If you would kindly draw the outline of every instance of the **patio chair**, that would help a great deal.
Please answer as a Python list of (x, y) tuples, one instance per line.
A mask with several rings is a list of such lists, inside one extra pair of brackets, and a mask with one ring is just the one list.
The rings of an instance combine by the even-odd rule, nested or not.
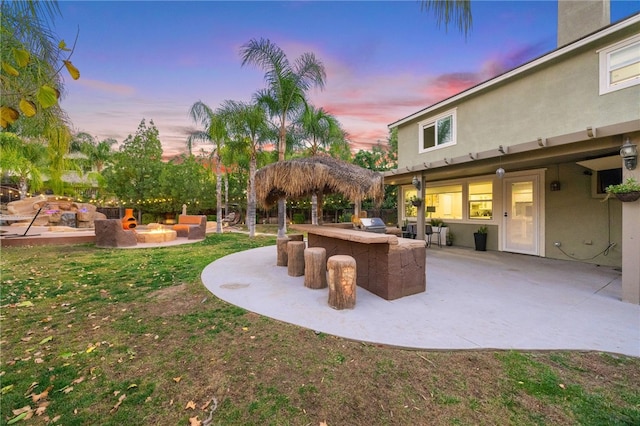
[(433, 227), (430, 225), (425, 225), (425, 234), (427, 242), (427, 246), (430, 247), (431, 245), (432, 240), (432, 236), (437, 233), (437, 241), (438, 247), (441, 247), (441, 239), (440, 237), (441, 233), (438, 227), (438, 231), (434, 231)]

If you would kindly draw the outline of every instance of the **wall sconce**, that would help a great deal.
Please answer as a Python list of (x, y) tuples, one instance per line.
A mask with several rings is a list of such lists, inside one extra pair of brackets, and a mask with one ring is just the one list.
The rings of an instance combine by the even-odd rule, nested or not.
[(473, 160), (477, 159), (477, 154), (471, 153), (469, 153), (469, 158), (470, 156), (471, 160)]
[(416, 176), (414, 176), (412, 180), (412, 183), (415, 188), (419, 191), (421, 190), (421, 184), (420, 179)]
[(620, 154), (624, 160), (625, 168), (628, 170), (634, 170), (637, 165), (637, 161), (638, 153), (636, 144), (631, 144), (628, 137), (625, 142), (622, 146), (620, 150)]
[(537, 141), (537, 143), (539, 147), (543, 147), (546, 146), (547, 143), (547, 139), (545, 138), (538, 138)]
[(498, 151), (502, 154), (506, 154), (508, 151), (508, 147), (503, 147), (503, 145), (499, 145)]
[(596, 134), (596, 130), (591, 127), (587, 127), (586, 132), (587, 130), (587, 136), (590, 138), (594, 138)]

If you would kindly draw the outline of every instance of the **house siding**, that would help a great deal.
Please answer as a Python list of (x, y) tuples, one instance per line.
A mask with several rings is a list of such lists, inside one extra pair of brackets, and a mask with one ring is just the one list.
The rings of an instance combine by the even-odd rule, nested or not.
[[(625, 39), (640, 30), (639, 26), (633, 31), (628, 30), (585, 47), (559, 60), (546, 64), (479, 93), (475, 93), (455, 104), (447, 104), (398, 127), (398, 168), (412, 167), (439, 160), (497, 148), (499, 145), (508, 146), (534, 141), (539, 137), (548, 138), (585, 130), (588, 126), (598, 128), (622, 122), (637, 120), (640, 116), (640, 85), (599, 96), (599, 57), (597, 50)], [(453, 108), (457, 108), (457, 141), (456, 145), (418, 154), (418, 123)]]

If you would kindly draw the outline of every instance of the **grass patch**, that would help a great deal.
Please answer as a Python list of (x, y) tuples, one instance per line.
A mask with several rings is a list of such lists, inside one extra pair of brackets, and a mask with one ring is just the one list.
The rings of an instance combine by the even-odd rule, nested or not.
[(412, 351), (353, 342), (266, 318), (226, 303), (211, 295), (199, 280), (202, 270), (211, 262), (230, 253), (276, 243), (274, 237), (262, 236), (252, 239), (240, 234), (210, 235), (200, 243), (162, 248), (127, 250), (98, 249), (89, 244), (57, 247), (19, 247), (2, 249), (0, 372), (0, 426), (21, 415), (13, 411), (28, 406), (31, 417), (16, 424), (112, 425), (131, 424), (189, 425), (189, 418), (207, 419), (218, 401), (212, 419), (214, 425), (272, 424), (276, 425), (337, 424), (360, 425), (437, 424), (640, 424), (640, 360), (613, 354), (570, 352), (537, 353), (492, 351)]

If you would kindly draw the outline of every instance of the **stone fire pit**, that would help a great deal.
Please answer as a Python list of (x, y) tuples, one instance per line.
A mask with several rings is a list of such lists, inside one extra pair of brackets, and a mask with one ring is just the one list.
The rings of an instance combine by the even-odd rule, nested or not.
[(177, 238), (177, 232), (173, 230), (169, 229), (159, 229), (142, 230), (136, 231), (136, 238), (138, 243), (158, 243), (172, 241)]

